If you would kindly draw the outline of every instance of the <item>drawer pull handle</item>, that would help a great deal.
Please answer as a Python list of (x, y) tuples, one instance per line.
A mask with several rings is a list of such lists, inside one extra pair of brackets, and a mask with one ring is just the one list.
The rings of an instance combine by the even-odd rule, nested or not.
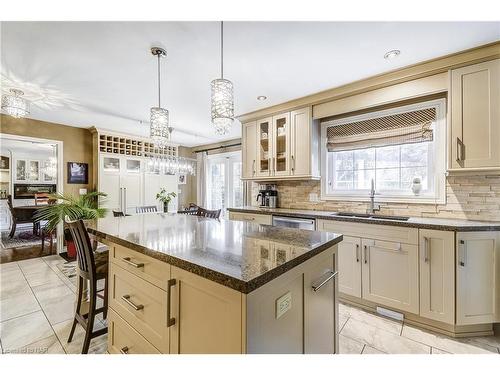
[(424, 261), (426, 264), (429, 260), (429, 248), (430, 244), (429, 243), (429, 239), (428, 237), (424, 237)]
[(359, 252), (360, 246), (359, 244), (356, 244), (356, 262), (359, 262), (360, 261), (359, 257), (360, 258)]
[(169, 279), (167, 285), (167, 327), (173, 326), (176, 322), (175, 318), (171, 317), (171, 288), (176, 285), (176, 279)]
[(367, 264), (368, 262), (368, 257), (367, 253), (368, 247), (367, 245), (364, 245), (364, 263)]
[(129, 348), (126, 346), (122, 348), (121, 347), (120, 352), (122, 354), (129, 354)]
[(144, 263), (136, 263), (132, 261), (130, 257), (124, 257), (126, 258), (122, 258), (122, 261), (129, 265), (134, 266), (132, 267), (139, 268), (144, 267)]
[(338, 271), (329, 271), (318, 280), (312, 284), (312, 288), (315, 293), (317, 291), (331, 280), (338, 274)]
[(138, 311), (144, 309), (144, 305), (141, 304), (137, 305), (130, 301), (130, 295), (125, 295), (120, 298), (124, 301), (135, 310)]
[(464, 240), (460, 240), (460, 244), (462, 248), (462, 257), (460, 261), (459, 262), (460, 266), (465, 267), (466, 263), (467, 252), (467, 248)]

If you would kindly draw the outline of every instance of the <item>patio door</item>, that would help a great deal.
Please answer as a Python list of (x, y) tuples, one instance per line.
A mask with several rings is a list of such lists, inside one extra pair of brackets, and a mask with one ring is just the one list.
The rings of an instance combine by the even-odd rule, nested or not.
[(208, 209), (221, 209), (221, 216), (226, 216), (226, 208), (241, 206), (243, 205), (243, 183), (241, 180), (242, 167), (241, 156), (241, 152), (237, 152), (225, 153), (208, 156), (207, 171), (207, 196), (206, 198)]

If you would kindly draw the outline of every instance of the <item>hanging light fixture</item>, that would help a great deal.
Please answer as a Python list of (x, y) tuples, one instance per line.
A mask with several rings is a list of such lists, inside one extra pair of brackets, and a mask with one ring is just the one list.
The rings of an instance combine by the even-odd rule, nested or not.
[(158, 106), (150, 108), (150, 136), (155, 146), (159, 148), (164, 148), (168, 143), (170, 139), (171, 128), (169, 128), (169, 111), (161, 107), (161, 83), (160, 79), (161, 75), (160, 64), (160, 60), (162, 57), (166, 57), (166, 51), (159, 47), (151, 47), (151, 53), (157, 57), (158, 65)]
[(211, 83), (211, 119), (215, 129), (216, 134), (223, 135), (229, 133), (229, 132), (234, 121), (234, 109), (233, 86), (232, 82), (224, 78), (223, 73), (223, 21), (221, 21), (221, 78), (213, 80)]
[(10, 89), (10, 94), (6, 94), (2, 95), (1, 104), (1, 109), (5, 111), (5, 113), (16, 118), (20, 118), (24, 117), (29, 114), (29, 102), (23, 98), (24, 92), (20, 90), (14, 89)]

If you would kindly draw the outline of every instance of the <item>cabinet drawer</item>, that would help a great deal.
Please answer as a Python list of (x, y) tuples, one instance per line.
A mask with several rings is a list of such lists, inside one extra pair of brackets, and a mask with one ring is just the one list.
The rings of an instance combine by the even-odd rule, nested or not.
[(167, 282), (170, 277), (170, 265), (166, 263), (140, 253), (118, 245), (113, 244), (110, 250), (110, 263), (114, 263), (145, 280), (165, 290), (167, 289)]
[(110, 266), (110, 282), (109, 305), (116, 312), (129, 324), (135, 328), (140, 334), (164, 353), (168, 353), (169, 349), (169, 330), (167, 326), (167, 292), (155, 286), (113, 263)]
[(414, 228), (400, 227), (388, 225), (372, 224), (348, 222), (344, 222), (332, 220), (317, 220), (317, 229), (320, 231), (329, 231), (337, 233), (341, 233), (347, 236), (369, 238), (385, 241), (398, 242), (418, 245), (418, 229)]
[(230, 212), (229, 216), (230, 220), (245, 221), (250, 221), (258, 224), (271, 225), (272, 223), (272, 215), (260, 214), (241, 213), (237, 212)]
[(110, 309), (108, 315), (109, 322), (108, 327), (108, 352), (111, 354), (117, 354), (121, 353), (128, 354), (161, 354), (158, 350), (121, 318), (117, 313)]

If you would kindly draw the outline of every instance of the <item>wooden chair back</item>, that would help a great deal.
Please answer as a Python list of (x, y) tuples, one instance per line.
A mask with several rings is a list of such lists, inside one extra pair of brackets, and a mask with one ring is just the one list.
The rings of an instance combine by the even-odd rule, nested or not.
[(91, 282), (96, 279), (96, 272), (93, 249), (91, 241), (85, 225), (82, 220), (70, 220), (68, 216), (66, 216), (65, 220), (68, 226), (75, 244), (77, 255), (77, 261), (79, 269), (83, 277), (89, 279)]
[(219, 219), (221, 210), (220, 209), (216, 210), (209, 210), (199, 207), (196, 213), (196, 216), (205, 217), (210, 218)]
[(155, 206), (138, 206), (140, 207), (136, 207), (136, 213), (146, 213), (157, 212), (157, 207)]

